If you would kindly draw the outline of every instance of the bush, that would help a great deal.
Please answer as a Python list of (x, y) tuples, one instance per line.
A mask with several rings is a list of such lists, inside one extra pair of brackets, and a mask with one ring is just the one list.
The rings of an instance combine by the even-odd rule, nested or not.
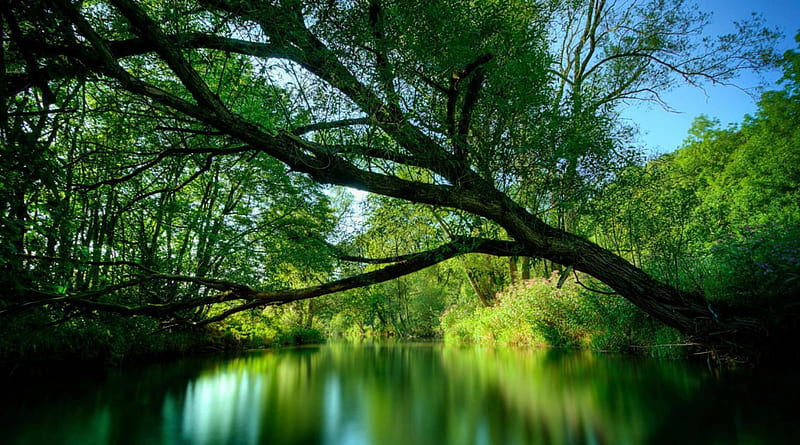
[(293, 326), (282, 332), (277, 336), (275, 343), (281, 346), (295, 345), (314, 344), (325, 343), (325, 336), (319, 331), (315, 329), (298, 326)]
[(609, 295), (602, 295), (585, 290), (573, 279), (566, 280), (561, 288), (557, 288), (558, 274), (548, 279), (533, 279), (509, 287), (499, 295), (494, 306), (482, 307), (475, 304), (450, 307), (440, 319), (446, 342), (526, 346), (544, 346), (574, 348), (588, 348), (607, 351), (617, 351), (646, 350), (653, 355), (670, 355), (676, 353), (676, 349), (656, 346), (660, 344), (672, 344), (681, 343), (681, 337), (679, 333), (658, 323), (622, 297)]
[(588, 333), (583, 322), (585, 311), (580, 302), (580, 293), (574, 283), (567, 283), (559, 290), (554, 283), (559, 279), (557, 275), (549, 279), (535, 279), (511, 286), (498, 296), (494, 306), (469, 308), (457, 307), (450, 308), (442, 318), (442, 326), (446, 341), (525, 346), (540, 346), (547, 345), (561, 347), (581, 346), (586, 344)]
[(325, 337), (323, 333), (316, 329), (305, 327), (302, 318), (297, 311), (289, 307), (283, 308), (253, 309), (235, 314), (218, 323), (215, 328), (218, 332), (218, 336), (230, 342), (245, 348), (256, 348), (319, 343), (325, 343)]
[(148, 317), (128, 317), (110, 313), (92, 314), (79, 318), (75, 318), (56, 324), (50, 323), (51, 317), (44, 309), (26, 313), (7, 320), (3, 327), (3, 334), (0, 338), (0, 362), (76, 361), (97, 362), (109, 365), (115, 365), (128, 360), (171, 352), (186, 352), (208, 343), (208, 338), (204, 332), (183, 330), (169, 331), (160, 331), (157, 321)]

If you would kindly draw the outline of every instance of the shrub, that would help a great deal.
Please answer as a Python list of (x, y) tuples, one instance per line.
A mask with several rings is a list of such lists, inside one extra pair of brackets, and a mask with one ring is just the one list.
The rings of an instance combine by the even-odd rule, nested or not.
[(675, 349), (657, 347), (663, 343), (674, 344), (682, 342), (680, 334), (658, 323), (622, 297), (611, 295), (602, 295), (585, 290), (573, 279), (566, 280), (561, 288), (557, 288), (558, 274), (548, 279), (534, 279), (510, 286), (499, 295), (494, 306), (461, 305), (449, 308), (442, 317), (441, 322), (446, 342), (578, 348), (587, 348), (608, 351), (646, 350), (654, 355), (667, 355), (675, 353)]
[(283, 330), (282, 330), (275, 340), (276, 345), (284, 346), (289, 345), (316, 344), (325, 342), (325, 336), (319, 331), (315, 329), (299, 326), (293, 326)]

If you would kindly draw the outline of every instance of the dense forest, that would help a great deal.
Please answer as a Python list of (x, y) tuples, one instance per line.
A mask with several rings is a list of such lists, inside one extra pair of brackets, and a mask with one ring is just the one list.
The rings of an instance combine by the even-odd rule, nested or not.
[[(710, 17), (682, 0), (653, 0), (624, 6), (600, 0), (441, 1), (201, 0), (139, 2), (132, 0), (34, 0), (6, 2), (1, 16), (0, 117), (0, 358), (5, 363), (44, 359), (81, 359), (114, 362), (155, 353), (320, 341), (330, 335), (436, 337), (457, 341), (643, 351), (668, 354), (701, 353), (717, 359), (750, 361), (795, 355), (800, 303), (800, 51), (773, 54), (777, 34), (756, 17), (738, 24), (736, 35), (708, 36), (702, 32)], [(661, 94), (684, 83), (735, 85), (737, 74), (780, 67), (782, 89), (761, 94), (756, 114), (724, 129), (713, 117), (698, 116), (682, 148), (654, 157), (637, 143), (637, 129), (619, 117), (622, 109), (642, 100), (664, 107)]]

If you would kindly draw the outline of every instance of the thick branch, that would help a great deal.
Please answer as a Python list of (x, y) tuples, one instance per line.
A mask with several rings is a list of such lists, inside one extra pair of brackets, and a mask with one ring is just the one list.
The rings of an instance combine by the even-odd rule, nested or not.
[[(285, 58), (285, 55), (269, 44), (224, 37), (202, 33), (186, 33), (165, 36), (171, 45), (177, 48), (188, 49), (210, 49), (262, 58)], [(64, 56), (81, 60), (80, 64), (65, 64), (61, 59), (56, 59), (46, 66), (39, 69), (38, 75), (42, 76), (43, 80), (53, 80), (65, 77), (85, 74), (89, 70), (95, 70), (104, 67), (104, 61), (93, 57), (87, 57), (87, 48), (79, 45), (70, 46), (54, 45), (27, 38), (21, 39), (34, 48), (38, 53), (55, 57)], [(154, 42), (140, 38), (134, 38), (117, 41), (104, 41), (110, 55), (115, 59), (120, 59), (155, 52), (157, 47)], [(35, 73), (8, 73), (6, 84), (6, 90), (9, 95), (15, 94), (31, 86), (34, 82)]]
[[(460, 124), (456, 128), (456, 106), (458, 98), (460, 94), (459, 86), (462, 80), (465, 79), (475, 72), (475, 75), (469, 85), (467, 95), (463, 109), (467, 111), (466, 115), (471, 115), (472, 108), (477, 98), (477, 91), (481, 86), (483, 81), (482, 66), (489, 62), (493, 58), (492, 54), (488, 54), (481, 55), (461, 69), (454, 71), (451, 76), (449, 82), (449, 88), (447, 92), (448, 99), (446, 109), (446, 122), (449, 135), (455, 139), (459, 136), (461, 128)], [(461, 120), (463, 123), (465, 114), (463, 110)], [(466, 120), (467, 127), (469, 123), (469, 117)], [(468, 100), (473, 104), (467, 105)], [(474, 78), (479, 75), (478, 81)]]
[[(39, 296), (40, 299), (0, 309), (0, 315), (11, 315), (35, 308), (53, 304), (66, 304), (92, 310), (117, 313), (124, 315), (147, 315), (157, 317), (169, 317), (182, 310), (230, 301), (243, 300), (248, 302), (225, 312), (223, 317), (214, 317), (200, 323), (207, 324), (246, 309), (274, 304), (279, 304), (321, 296), (388, 281), (423, 269), (451, 258), (468, 253), (483, 253), (508, 256), (532, 253), (525, 251), (524, 247), (514, 242), (492, 240), (477, 238), (458, 238), (435, 249), (419, 253), (398, 257), (400, 261), (381, 269), (316, 286), (298, 289), (266, 290), (254, 290), (245, 285), (228, 281), (208, 278), (163, 274), (150, 274), (101, 289), (64, 296), (50, 295), (37, 291), (29, 291), (29, 295)], [(166, 304), (150, 304), (142, 306), (131, 306), (102, 302), (95, 300), (105, 295), (153, 281), (163, 281), (195, 283), (221, 291), (219, 294)], [(131, 265), (126, 262), (119, 265)]]
[(331, 283), (302, 290), (298, 292), (265, 292), (260, 294), (257, 299), (231, 308), (216, 316), (200, 321), (197, 325), (204, 325), (222, 320), (234, 314), (245, 310), (290, 302), (342, 291), (365, 286), (391, 280), (425, 268), (440, 262), (465, 253), (486, 253), (495, 255), (514, 256), (523, 251), (523, 247), (517, 243), (473, 238), (464, 238), (428, 252), (407, 256), (403, 262), (369, 273)]
[(464, 103), (462, 108), (461, 115), (454, 140), (454, 152), (456, 157), (460, 159), (465, 159), (468, 143), (468, 135), (470, 128), (474, 108), (477, 103), (479, 93), (484, 81), (483, 67), (479, 67), (475, 72), (470, 81), (465, 96)]
[(380, 4), (379, 0), (371, 0), (369, 7), (369, 22), (375, 44), (376, 68), (380, 81), (389, 98), (390, 103), (397, 105), (399, 101), (397, 93), (394, 87), (394, 76), (385, 47), (387, 42), (384, 30), (383, 9)]
[[(134, 39), (121, 42), (108, 42), (102, 39), (69, 3), (59, 0), (65, 12), (97, 52), (92, 53), (86, 47), (74, 46), (57, 50), (79, 62), (66, 69), (63, 75), (85, 74), (87, 69), (110, 75), (123, 83), (126, 89), (149, 97), (193, 117), (208, 113), (208, 103), (211, 110), (225, 121), (224, 126), (237, 119), (226, 110), (179, 52), (178, 48), (195, 47), (206, 47), (262, 57), (280, 57), (294, 61), (341, 91), (363, 109), (380, 127), (394, 138), (405, 150), (427, 160), (423, 167), (431, 170), (454, 183), (466, 184), (479, 178), (430, 138), (406, 120), (398, 106), (385, 103), (362, 83), (337, 60), (337, 56), (301, 24), (284, 24), (280, 31), (272, 30), (274, 39), (285, 44), (263, 44), (200, 34), (167, 36), (160, 32), (135, 4), (126, 0), (116, 2), (125, 12), (143, 35), (147, 30), (148, 38)], [(117, 58), (156, 50), (167, 62), (201, 106), (195, 105), (133, 77), (116, 62)], [(463, 70), (467, 75), (483, 62), (482, 55)], [(24, 88), (26, 82), (20, 77), (10, 88)], [(273, 153), (271, 155), (291, 165), (285, 154)], [(286, 32), (286, 26), (298, 28), (291, 33)], [(286, 43), (287, 35), (293, 39), (293, 45)], [(263, 29), (269, 33), (270, 28), (264, 24)], [(214, 125), (222, 130), (218, 119)], [(293, 158), (303, 157), (294, 152)], [(310, 163), (320, 165), (319, 160)], [(272, 6), (263, 5), (272, 11)]]
[(411, 123), (397, 104), (384, 101), (342, 64), (336, 53), (332, 51), (307, 28), (300, 17), (293, 17), (294, 23), (284, 24), (277, 30), (271, 22), (261, 24), (263, 30), (272, 40), (279, 41), (290, 39), (282, 48), (288, 57), (322, 80), (339, 90), (357, 105), (403, 148), (415, 156), (429, 160), (427, 168), (454, 183), (466, 184), (481, 179), (478, 175), (471, 172), (462, 162), (451, 155), (429, 136)]

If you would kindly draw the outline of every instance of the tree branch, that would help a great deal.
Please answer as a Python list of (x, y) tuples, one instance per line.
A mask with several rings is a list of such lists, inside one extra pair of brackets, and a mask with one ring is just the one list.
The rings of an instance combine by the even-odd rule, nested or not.
[(368, 117), (364, 117), (360, 118), (350, 118), (333, 121), (324, 121), (297, 127), (291, 130), (291, 133), (299, 136), (308, 132), (325, 130), (360, 125), (369, 125), (371, 122)]
[(397, 93), (394, 87), (394, 76), (385, 48), (387, 42), (384, 29), (383, 10), (379, 0), (370, 0), (369, 9), (369, 22), (375, 45), (376, 68), (380, 81), (385, 92), (387, 93), (389, 101), (396, 106), (399, 102)]
[[(495, 255), (510, 256), (532, 254), (519, 243), (476, 238), (458, 238), (437, 248), (414, 254), (404, 255), (394, 264), (378, 270), (323, 284), (299, 289), (255, 290), (243, 284), (217, 279), (156, 273), (129, 280), (101, 289), (63, 296), (51, 295), (32, 289), (26, 294), (41, 297), (37, 300), (6, 307), (0, 310), (0, 316), (17, 314), (37, 307), (54, 304), (67, 304), (82, 308), (125, 315), (147, 315), (161, 318), (172, 316), (178, 311), (225, 302), (243, 300), (248, 302), (223, 312), (224, 316), (213, 317), (199, 324), (206, 324), (220, 320), (232, 314), (246, 309), (307, 299), (383, 282), (418, 271), (451, 258), (468, 253), (485, 253)], [(164, 281), (196, 283), (222, 292), (216, 295), (163, 304), (151, 304), (140, 306), (129, 306), (98, 301), (97, 298), (152, 281)], [(121, 265), (132, 265), (128, 263), (117, 263)]]
[(217, 95), (213, 93), (205, 82), (181, 53), (170, 41), (157, 24), (134, 2), (130, 0), (110, 0), (122, 13), (129, 21), (133, 31), (142, 38), (154, 44), (156, 51), (178, 77), (197, 102), (202, 105), (208, 107), (216, 114), (222, 116), (230, 113)]
[(461, 115), (454, 140), (453, 139), (455, 156), (459, 159), (465, 159), (468, 148), (468, 135), (470, 128), (473, 111), (478, 99), (479, 93), (484, 81), (483, 67), (478, 67), (476, 70), (469, 83), (465, 94), (464, 103), (462, 107)]
[(42, 69), (37, 62), (28, 42), (22, 36), (22, 32), (16, 19), (9, 9), (3, 7), (3, 14), (6, 18), (11, 37), (16, 40), (18, 44), (20, 52), (30, 72), (30, 76), (31, 82), (40, 88), (42, 92), (42, 97), (46, 105), (55, 102), (56, 98), (50, 89)]
[[(39, 53), (53, 57), (55, 61), (39, 69), (38, 73), (45, 81), (84, 74), (88, 71), (102, 68), (105, 62), (97, 58), (87, 57), (86, 47), (78, 46), (54, 45), (25, 37), (21, 38)], [(219, 36), (202, 33), (167, 34), (166, 38), (173, 47), (185, 49), (210, 49), (262, 58), (287, 58), (285, 55), (269, 44)], [(140, 38), (135, 38), (117, 41), (103, 41), (114, 60), (155, 52), (157, 46), (151, 41)], [(16, 94), (36, 83), (35, 78), (36, 73), (8, 73), (5, 87), (8, 95)], [(81, 63), (73, 64), (66, 63), (57, 56), (63, 56), (74, 59), (80, 59)]]
[(241, 153), (255, 150), (249, 146), (240, 146), (229, 148), (212, 148), (212, 147), (193, 149), (185, 148), (164, 150), (158, 153), (155, 158), (151, 159), (140, 165), (130, 173), (122, 176), (101, 181), (88, 185), (83, 185), (77, 184), (75, 187), (86, 191), (93, 190), (105, 185), (113, 185), (128, 181), (145, 172), (167, 157), (177, 157), (186, 156), (194, 154), (206, 154), (210, 155), (206, 159), (205, 166), (200, 169), (197, 174), (193, 174), (191, 179), (195, 179), (198, 174), (208, 170), (214, 157)]

